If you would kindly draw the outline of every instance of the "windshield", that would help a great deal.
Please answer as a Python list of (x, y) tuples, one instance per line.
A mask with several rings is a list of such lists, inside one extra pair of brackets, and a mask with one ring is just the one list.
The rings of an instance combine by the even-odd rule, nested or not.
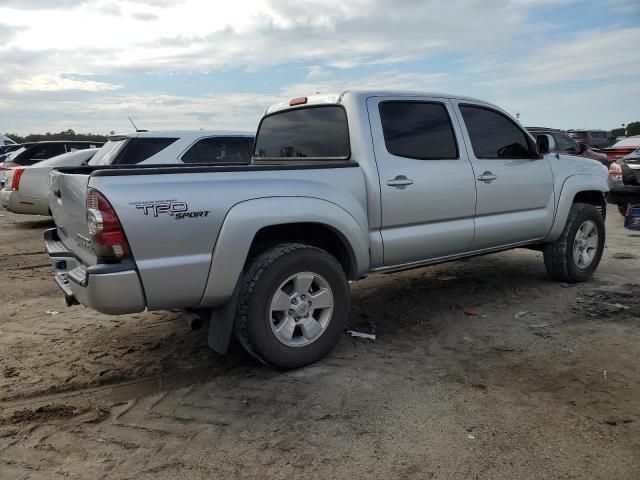
[(640, 147), (640, 136), (634, 136), (636, 137), (631, 137), (623, 139), (613, 145), (611, 148), (624, 147)]
[(129, 139), (125, 137), (124, 139), (112, 140), (107, 141), (97, 152), (93, 157), (88, 163), (88, 165), (108, 165), (112, 163), (115, 157)]
[(270, 115), (263, 119), (257, 136), (254, 154), (256, 159), (293, 160), (325, 160), (348, 159), (350, 155), (349, 139), (346, 112), (341, 106), (331, 105), (332, 106), (311, 107), (288, 110)]
[(95, 155), (100, 150), (93, 148), (91, 149), (87, 149), (79, 150), (57, 156), (47, 160), (38, 163), (36, 167), (48, 167), (75, 166), (79, 166)]

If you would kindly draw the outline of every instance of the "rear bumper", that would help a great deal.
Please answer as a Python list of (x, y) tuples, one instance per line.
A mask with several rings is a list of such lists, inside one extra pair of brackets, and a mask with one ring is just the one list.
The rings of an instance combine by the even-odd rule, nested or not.
[(53, 228), (45, 231), (44, 236), (45, 246), (55, 271), (55, 281), (63, 292), (68, 304), (79, 303), (105, 314), (114, 315), (139, 312), (145, 309), (146, 303), (141, 283), (135, 265), (131, 262), (119, 264), (105, 264), (90, 266), (83, 265), (70, 250), (66, 248), (57, 235), (57, 230)]
[(640, 204), (640, 186), (626, 185), (621, 184), (611, 185), (611, 189), (607, 195), (607, 202), (612, 204), (629, 203), (636, 203)]
[(26, 198), (20, 195), (20, 191), (2, 190), (0, 193), (0, 205), (5, 209), (11, 212), (19, 214), (27, 214), (49, 216), (49, 211), (48, 202), (42, 199)]

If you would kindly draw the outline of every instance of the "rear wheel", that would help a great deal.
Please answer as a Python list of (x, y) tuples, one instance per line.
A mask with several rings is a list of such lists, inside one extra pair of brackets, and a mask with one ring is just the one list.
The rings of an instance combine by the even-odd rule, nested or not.
[(334, 257), (320, 249), (300, 244), (284, 244), (272, 248), (255, 258), (246, 270), (244, 284), (240, 299), (237, 334), (241, 342), (250, 353), (268, 365), (284, 369), (297, 368), (317, 361), (329, 352), (337, 342), (343, 330), (348, 315), (350, 299), (349, 285), (342, 267)]
[(571, 208), (564, 230), (556, 242), (546, 244), (544, 248), (544, 261), (548, 274), (555, 279), (568, 282), (581, 282), (587, 280), (596, 269), (600, 261), (604, 247), (605, 237), (605, 225), (601, 214), (592, 204), (574, 203)]

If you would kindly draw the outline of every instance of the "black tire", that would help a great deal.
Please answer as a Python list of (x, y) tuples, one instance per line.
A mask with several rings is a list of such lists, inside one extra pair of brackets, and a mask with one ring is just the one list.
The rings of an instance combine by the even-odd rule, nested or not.
[[(603, 218), (599, 211), (592, 204), (573, 203), (562, 234), (555, 242), (546, 244), (543, 249), (545, 266), (549, 275), (554, 279), (561, 281), (573, 283), (586, 281), (596, 269), (600, 261), (604, 247), (605, 239), (605, 227)], [(598, 240), (593, 261), (585, 268), (581, 268), (576, 264), (573, 254), (574, 241), (578, 230), (584, 223), (590, 220), (595, 224), (598, 235)]]
[[(253, 259), (245, 271), (243, 285), (239, 301), (236, 334), (240, 342), (249, 353), (267, 365), (280, 369), (289, 369), (301, 367), (317, 361), (326, 355), (337, 343), (344, 329), (349, 312), (350, 302), (350, 289), (345, 273), (338, 261), (331, 255), (323, 250), (306, 245), (289, 243), (273, 247)], [(273, 331), (269, 311), (272, 297), (281, 284), (291, 276), (301, 272), (311, 272), (321, 275), (329, 284), (333, 297), (333, 308), (330, 319), (321, 335), (308, 345), (300, 346), (289, 346), (281, 342)]]
[(623, 217), (626, 216), (626, 212), (628, 208), (628, 204), (622, 203), (618, 203), (617, 206), (619, 212)]

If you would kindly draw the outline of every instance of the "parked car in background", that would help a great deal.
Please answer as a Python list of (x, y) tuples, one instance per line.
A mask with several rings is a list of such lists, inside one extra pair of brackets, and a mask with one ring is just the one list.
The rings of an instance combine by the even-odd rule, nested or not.
[(611, 160), (618, 160), (628, 156), (636, 152), (640, 149), (640, 135), (633, 136), (627, 137), (617, 142), (610, 147), (602, 150), (609, 158)]
[(172, 164), (248, 164), (251, 159), (254, 138), (254, 134), (244, 132), (210, 131), (196, 130), (194, 131), (172, 131), (138, 132), (122, 135), (110, 136), (108, 141), (100, 151), (88, 163), (93, 166), (104, 165)]
[(601, 148), (607, 147), (613, 142), (613, 138), (610, 132), (603, 130), (567, 130), (567, 132), (577, 143), (582, 143), (590, 147)]
[(0, 174), (0, 191), (7, 184), (6, 173), (8, 169), (19, 166), (30, 166), (47, 159), (66, 153), (89, 148), (98, 148), (102, 146), (103, 142), (83, 141), (72, 141), (60, 140), (58, 141), (48, 141), (36, 142), (29, 144), (25, 144), (20, 148), (9, 154), (4, 160)]
[(607, 196), (608, 202), (617, 205), (619, 212), (624, 216), (627, 212), (629, 205), (640, 204), (640, 136), (630, 137), (615, 145), (625, 142), (622, 146), (618, 146), (615, 151), (615, 155), (619, 155), (623, 152), (627, 151), (635, 146), (636, 148), (623, 157), (616, 160), (612, 163), (609, 169), (609, 175), (610, 191)]
[(63, 154), (41, 162), (29, 167), (14, 167), (8, 171), (5, 186), (0, 192), (0, 206), (13, 213), (39, 215), (50, 215), (48, 196), (49, 192), (49, 174), (53, 168), (71, 166), (80, 166), (87, 163), (96, 153), (99, 149), (91, 148)]
[(341, 336), (349, 314), (350, 282), (371, 273), (398, 271), (522, 246), (542, 250), (548, 275), (563, 282), (586, 281), (598, 266), (605, 243), (604, 217), (608, 175), (605, 166), (574, 156), (548, 153), (548, 136), (539, 135), (539, 143), (513, 118), (496, 106), (473, 98), (402, 92), (349, 91), (340, 93), (299, 98), (269, 107), (260, 122), (251, 165), (172, 166), (164, 165), (136, 168), (95, 166), (55, 170), (51, 173), (50, 204), (57, 228), (45, 231), (45, 245), (55, 271), (55, 279), (70, 305), (78, 302), (109, 315), (149, 310), (191, 308), (210, 321), (208, 337), (211, 348), (225, 354), (233, 332), (247, 351), (267, 364), (280, 368), (294, 368), (312, 363), (330, 351)]
[(57, 141), (48, 141), (36, 142), (22, 147), (11, 154), (4, 162), (4, 167), (7, 168), (18, 166), (30, 166), (42, 161), (62, 154), (84, 149), (101, 147), (104, 142), (84, 141), (71, 141), (59, 140)]
[(586, 144), (577, 142), (573, 139), (564, 131), (557, 129), (538, 127), (527, 127), (527, 129), (532, 135), (536, 136), (542, 134), (552, 135), (555, 145), (553, 152), (574, 155), (578, 155), (598, 161), (608, 167), (611, 162), (605, 154), (596, 151), (588, 147)]

